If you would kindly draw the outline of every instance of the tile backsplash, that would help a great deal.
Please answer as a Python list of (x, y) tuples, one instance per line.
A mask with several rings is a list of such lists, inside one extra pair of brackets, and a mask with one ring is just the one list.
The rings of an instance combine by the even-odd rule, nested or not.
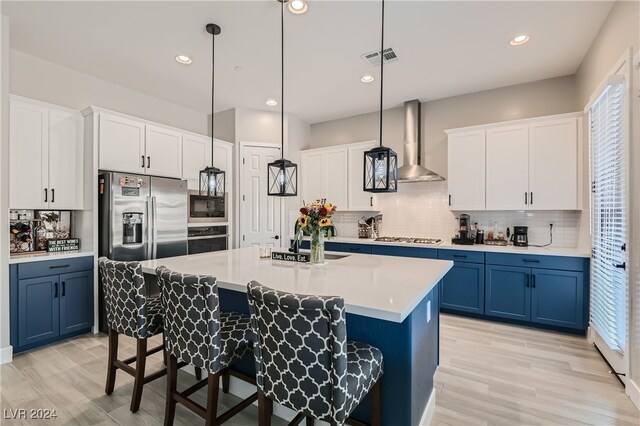
[[(553, 247), (577, 247), (580, 239), (582, 213), (578, 211), (497, 211), (451, 212), (448, 208), (448, 200), (447, 181), (443, 182), (433, 182), (400, 184), (398, 193), (391, 194), (378, 194), (378, 207), (383, 216), (383, 220), (380, 226), (380, 234), (386, 236), (404, 236), (440, 238), (448, 242), (458, 229), (457, 215), (461, 213), (470, 213), (472, 224), (476, 222), (486, 232), (493, 228), (493, 223), (497, 222), (499, 230), (505, 231), (507, 226), (513, 231), (513, 225), (529, 226), (529, 244), (543, 245), (549, 243), (549, 224), (553, 223)], [(372, 212), (337, 212), (332, 219), (340, 236), (357, 237), (357, 221), (363, 216), (370, 217)]]

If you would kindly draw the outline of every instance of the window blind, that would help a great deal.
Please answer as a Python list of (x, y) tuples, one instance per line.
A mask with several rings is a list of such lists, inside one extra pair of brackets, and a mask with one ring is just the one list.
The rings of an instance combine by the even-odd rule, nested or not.
[(626, 155), (624, 141), (624, 104), (625, 84), (618, 79), (606, 87), (589, 109), (590, 135), (591, 187), (591, 220), (592, 246), (591, 277), (591, 323), (610, 348), (620, 354), (624, 354), (626, 342), (627, 292), (626, 251), (627, 229), (627, 204)]

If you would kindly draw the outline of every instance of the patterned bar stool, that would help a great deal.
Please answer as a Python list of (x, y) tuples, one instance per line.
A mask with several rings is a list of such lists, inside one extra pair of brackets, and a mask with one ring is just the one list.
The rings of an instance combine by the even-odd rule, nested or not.
[[(100, 276), (104, 291), (109, 335), (108, 363), (105, 393), (110, 395), (114, 389), (117, 369), (121, 369), (135, 378), (130, 408), (131, 412), (137, 412), (140, 405), (144, 384), (154, 380), (166, 374), (166, 367), (145, 377), (145, 369), (147, 356), (164, 350), (162, 344), (147, 351), (147, 339), (163, 332), (162, 321), (163, 315), (160, 297), (147, 297), (148, 291), (146, 287), (140, 263), (133, 262), (112, 261), (102, 256), (98, 261)], [(123, 360), (118, 359), (118, 339), (121, 334), (137, 339), (136, 355)], [(135, 362), (135, 368), (128, 365)]]
[[(240, 314), (220, 312), (216, 278), (209, 276), (201, 276), (181, 274), (160, 266), (156, 271), (161, 292), (162, 302), (165, 312), (165, 343), (168, 354), (165, 425), (173, 425), (177, 401), (205, 419), (206, 425), (218, 425), (229, 419), (257, 400), (257, 392), (218, 416), (217, 407), (220, 377), (223, 377), (223, 392), (228, 392), (230, 374), (255, 385), (255, 380), (229, 368), (233, 364), (252, 352), (253, 340), (249, 316)], [(208, 377), (182, 392), (177, 392), (177, 364), (178, 360), (208, 372)], [(188, 398), (192, 393), (208, 385), (207, 402), (206, 408)]]
[(372, 390), (372, 425), (381, 425), (380, 379), (383, 373), (383, 357), (380, 350), (367, 344), (347, 340), (344, 302), (343, 298), (298, 295), (274, 290), (253, 281), (247, 285), (252, 327), (256, 336), (254, 351), (256, 363), (256, 378), (259, 396), (259, 416), (261, 426), (270, 425), (273, 400), (298, 412), (291, 424), (298, 424), (305, 416), (308, 424), (313, 424), (313, 419), (323, 420), (333, 425), (341, 425), (345, 423), (362, 424), (349, 416), (368, 392)]

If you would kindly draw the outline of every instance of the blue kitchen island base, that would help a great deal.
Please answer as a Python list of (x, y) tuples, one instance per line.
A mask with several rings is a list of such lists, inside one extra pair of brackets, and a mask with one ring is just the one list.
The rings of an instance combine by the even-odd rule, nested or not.
[[(438, 305), (439, 285), (436, 285), (420, 302), (402, 323), (388, 321), (347, 313), (347, 331), (349, 339), (370, 344), (380, 349), (384, 357), (384, 374), (381, 381), (382, 391), (382, 425), (408, 426), (419, 425), (433, 391), (434, 374), (439, 363), (439, 324)], [(221, 310), (248, 313), (248, 306), (246, 293), (219, 288)], [(370, 424), (371, 403), (368, 395), (356, 409), (352, 415), (356, 419)], [(239, 365), (239, 369), (246, 374), (255, 374), (250, 361), (246, 360)]]

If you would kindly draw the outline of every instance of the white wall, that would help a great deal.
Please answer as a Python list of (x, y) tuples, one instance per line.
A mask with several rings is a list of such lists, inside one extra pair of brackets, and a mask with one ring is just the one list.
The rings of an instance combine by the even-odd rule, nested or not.
[(9, 169), (9, 134), (8, 130), (9, 118), (9, 58), (9, 19), (1, 15), (0, 20), (0, 364), (7, 362), (11, 359), (9, 320), (9, 278), (8, 263), (9, 255), (8, 251), (9, 231), (8, 215), (9, 211)]
[[(638, 2), (618, 1), (611, 10), (577, 72), (576, 77), (579, 105), (584, 107), (592, 93), (622, 55), (631, 47), (635, 53), (640, 47), (640, 11)], [(630, 365), (629, 377), (632, 382), (627, 388), (628, 393), (635, 388), (634, 401), (640, 410), (640, 167), (631, 167), (631, 182), (630, 189), (631, 199), (630, 226), (629, 233), (631, 240), (628, 245), (630, 249), (630, 283), (631, 309), (629, 321), (630, 343), (629, 353)], [(636, 80), (632, 106), (632, 115), (635, 120), (634, 127), (631, 132), (631, 165), (640, 164), (640, 126), (638, 94), (638, 84)]]
[(80, 110), (92, 105), (205, 135), (208, 129), (207, 114), (198, 112), (100, 79), (26, 54), (15, 50), (10, 51), (11, 62), (10, 67), (11, 74), (10, 89), (11, 93), (74, 109)]

